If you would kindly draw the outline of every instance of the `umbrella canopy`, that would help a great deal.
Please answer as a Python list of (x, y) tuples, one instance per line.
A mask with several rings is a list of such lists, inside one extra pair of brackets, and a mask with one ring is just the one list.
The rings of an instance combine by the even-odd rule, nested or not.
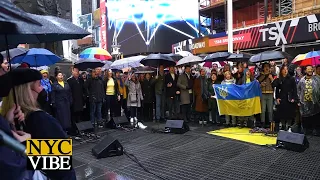
[(310, 51), (312, 52), (308, 52), (306, 55), (306, 59), (307, 58), (319, 57), (320, 55), (320, 51)]
[(167, 66), (175, 66), (176, 64), (176, 62), (169, 56), (164, 54), (160, 54), (161, 53), (157, 54), (152, 54), (148, 55), (145, 59), (141, 60), (140, 63), (146, 66), (159, 67), (160, 65)]
[(89, 68), (90, 69), (94, 69), (98, 67), (102, 67), (106, 64), (101, 61), (96, 59), (80, 59), (79, 61), (75, 62), (74, 67), (79, 69), (81, 71), (85, 71)]
[(11, 1), (7, 0), (3, 0), (1, 1), (0, 2), (0, 21), (3, 22), (7, 22), (16, 23), (23, 22), (36, 25), (41, 26), (42, 24), (38, 22), (28, 15), (27, 13), (20, 9), (15, 6)]
[(170, 53), (171, 54), (164, 54), (170, 57), (175, 61), (178, 61), (184, 57), (182, 55)]
[(320, 64), (320, 56), (313, 57), (309, 58), (307, 58), (307, 55), (308, 53), (304, 54), (300, 54), (295, 57), (292, 62), (294, 64), (300, 66), (304, 66), (311, 65), (315, 66)]
[(104, 65), (102, 68), (102, 70), (111, 69), (112, 69), (111, 66), (112, 62), (110, 61), (103, 61)]
[(23, 22), (16, 24), (16, 31), (10, 32), (12, 33), (4, 34), (0, 35), (0, 44), (12, 45), (27, 43), (31, 44), (38, 43), (53, 42), (72, 39), (80, 39), (90, 34), (83, 29), (75, 25), (71, 22), (58, 17), (50, 16), (43, 16), (39, 15), (29, 14), (31, 18), (42, 24), (42, 26), (33, 25)]
[(131, 67), (133, 68), (141, 66), (141, 65), (140, 61), (145, 58), (147, 57), (145, 56), (140, 55), (138, 56), (134, 56), (130, 57), (117, 60), (112, 63), (111, 66), (112, 69), (121, 69)]
[(236, 61), (234, 62), (243, 61), (247, 61), (254, 55), (247, 53), (240, 53), (238, 54), (234, 53), (232, 54), (227, 58), (229, 62), (230, 61)]
[(191, 55), (193, 56), (188, 56), (183, 58), (178, 61), (176, 65), (178, 66), (183, 65), (190, 65), (200, 63), (204, 61), (201, 57), (195, 56)]
[(194, 55), (190, 52), (186, 51), (182, 51), (175, 53), (182, 56), (183, 57), (192, 56)]
[(139, 66), (141, 67), (134, 68), (135, 74), (139, 74), (154, 73), (155, 71), (155, 69), (151, 67), (145, 66)]
[[(10, 58), (11, 59), (17, 56), (23, 55), (27, 53), (28, 51), (28, 49), (23, 48), (19, 47), (18, 48), (14, 48), (9, 50)], [(4, 58), (7, 59), (7, 51), (2, 51), (1, 53)]]
[(47, 66), (52, 65), (56, 63), (61, 60), (61, 58), (57, 56), (50, 51), (46, 49), (40, 48), (31, 48), (27, 53), (27, 54), (19, 56), (16, 57), (11, 60), (12, 63), (27, 63), (31, 66), (34, 67), (43, 66)]
[(112, 59), (112, 57), (109, 52), (101, 48), (95, 47), (91, 47), (93, 48), (88, 48), (81, 52), (79, 56), (79, 58), (86, 59), (95, 59), (104, 60), (108, 60)]
[(284, 59), (286, 58), (289, 62), (291, 60), (291, 56), (288, 53), (280, 51), (267, 51), (260, 53), (253, 56), (248, 60), (253, 63), (257, 63), (267, 61), (272, 61)]
[(226, 61), (226, 60), (230, 55), (230, 53), (228, 52), (215, 52), (217, 53), (213, 53), (208, 55), (204, 58), (204, 61), (208, 62), (207, 61), (213, 62), (216, 61)]

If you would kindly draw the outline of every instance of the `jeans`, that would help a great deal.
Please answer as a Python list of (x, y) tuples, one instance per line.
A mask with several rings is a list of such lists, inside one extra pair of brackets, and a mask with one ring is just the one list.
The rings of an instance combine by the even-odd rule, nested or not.
[(271, 122), (273, 117), (273, 102), (274, 104), (273, 94), (271, 93), (267, 94), (262, 94), (261, 101), (261, 106), (262, 110), (261, 115), (261, 122), (263, 122), (264, 123), (266, 118), (265, 116), (267, 111), (268, 113), (268, 118), (269, 122)]
[(90, 105), (90, 119), (91, 123), (93, 123), (94, 125), (95, 121), (95, 115), (97, 115), (97, 120), (99, 121), (103, 118), (100, 116), (102, 116), (101, 114), (102, 102), (91, 102)]
[(167, 97), (166, 101), (168, 102), (166, 102), (168, 109), (169, 113), (169, 117), (172, 118), (174, 117), (172, 116), (177, 116), (179, 113), (179, 108), (178, 110), (179, 104), (178, 99), (176, 97), (170, 98), (172, 97)]
[(215, 123), (221, 123), (219, 112), (217, 106), (215, 109), (211, 109), (209, 113), (211, 114), (212, 122)]
[(131, 118), (137, 117), (137, 107), (135, 107), (131, 106), (130, 108), (130, 112), (131, 116), (130, 114)]
[(165, 95), (163, 94), (156, 94), (156, 119), (159, 120), (162, 118), (164, 119), (165, 115), (164, 116), (165, 112)]
[(115, 95), (107, 95), (106, 98), (106, 106), (107, 120), (108, 118), (108, 112), (110, 109), (110, 118), (111, 120), (114, 116), (115, 118), (115, 111), (118, 106), (120, 108), (118, 104), (119, 104)]
[(228, 125), (230, 125), (230, 117), (232, 121), (232, 125), (236, 125), (236, 117), (235, 116), (225, 115), (226, 123)]

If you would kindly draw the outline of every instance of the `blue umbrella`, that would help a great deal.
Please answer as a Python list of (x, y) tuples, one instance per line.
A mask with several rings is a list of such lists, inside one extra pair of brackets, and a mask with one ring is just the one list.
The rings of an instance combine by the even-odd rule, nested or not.
[(28, 63), (31, 67), (46, 66), (52, 65), (56, 63), (62, 59), (46, 49), (40, 48), (33, 48), (29, 50), (26, 55), (14, 57), (11, 62), (14, 64), (15, 63)]

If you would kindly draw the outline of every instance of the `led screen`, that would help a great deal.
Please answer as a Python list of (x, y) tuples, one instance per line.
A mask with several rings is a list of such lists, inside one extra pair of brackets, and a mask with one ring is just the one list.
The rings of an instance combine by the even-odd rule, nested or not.
[(172, 44), (179, 42), (183, 40), (198, 37), (198, 23), (199, 25), (198, 16), (198, 0), (108, 0), (106, 4), (107, 8), (108, 24), (108, 30), (107, 34), (108, 40), (108, 49), (112, 51), (111, 45), (116, 42), (121, 45), (120, 51), (127, 55), (149, 52), (171, 52)]

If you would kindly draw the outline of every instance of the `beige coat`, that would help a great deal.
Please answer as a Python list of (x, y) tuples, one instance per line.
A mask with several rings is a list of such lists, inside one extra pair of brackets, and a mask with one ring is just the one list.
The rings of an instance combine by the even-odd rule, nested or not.
[[(188, 104), (192, 103), (190, 101), (190, 97), (189, 90), (186, 89), (188, 85), (188, 79), (186, 74), (185, 73), (181, 75), (180, 75), (177, 82), (177, 85), (180, 89), (180, 97), (181, 105)], [(193, 79), (192, 75), (191, 78), (192, 79)]]

